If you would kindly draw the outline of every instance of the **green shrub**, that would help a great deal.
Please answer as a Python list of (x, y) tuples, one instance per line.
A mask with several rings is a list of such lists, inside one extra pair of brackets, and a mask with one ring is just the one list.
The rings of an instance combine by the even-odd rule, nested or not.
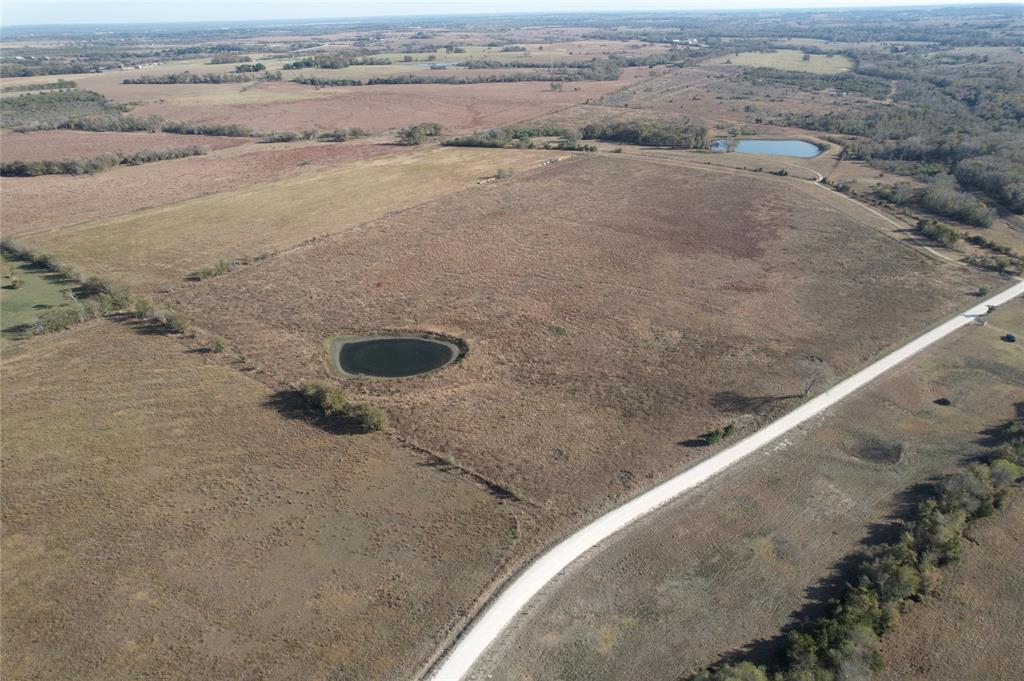
[(325, 416), (334, 416), (343, 414), (348, 404), (348, 400), (342, 389), (336, 385), (322, 380), (310, 380), (302, 383), (300, 391), (310, 405), (322, 411)]
[(191, 323), (183, 316), (177, 313), (171, 313), (164, 316), (162, 321), (170, 332), (185, 335), (189, 335), (192, 330)]
[(228, 345), (226, 341), (220, 338), (215, 338), (211, 344), (211, 351), (215, 353), (222, 353), (226, 349)]
[(361, 427), (365, 430), (371, 432), (384, 430), (387, 426), (387, 419), (385, 413), (379, 408), (363, 403), (353, 403), (347, 410), (347, 415), (351, 418)]
[(155, 308), (152, 302), (143, 298), (138, 298), (133, 303), (133, 316), (138, 319), (147, 319), (155, 317)]
[(704, 440), (709, 444), (715, 444), (721, 441), (725, 436), (725, 432), (721, 429), (716, 429), (707, 433), (703, 436)]
[(37, 318), (33, 324), (32, 330), (34, 334), (40, 334), (57, 332), (68, 328), (81, 320), (79, 311), (69, 306), (62, 306), (57, 308), (53, 308), (46, 311)]

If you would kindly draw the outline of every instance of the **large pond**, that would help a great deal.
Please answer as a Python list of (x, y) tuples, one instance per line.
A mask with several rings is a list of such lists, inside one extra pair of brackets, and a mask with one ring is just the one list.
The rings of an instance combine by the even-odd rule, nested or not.
[(745, 139), (736, 141), (732, 143), (728, 140), (715, 140), (711, 147), (711, 151), (734, 151), (740, 153), (744, 153), (805, 158), (810, 158), (820, 154), (821, 150), (817, 145), (801, 140), (773, 140)]
[(455, 360), (460, 354), (460, 348), (453, 343), (436, 339), (412, 336), (372, 337), (338, 339), (331, 346), (339, 369), (346, 375), (388, 378), (398, 378), (426, 373), (443, 367)]

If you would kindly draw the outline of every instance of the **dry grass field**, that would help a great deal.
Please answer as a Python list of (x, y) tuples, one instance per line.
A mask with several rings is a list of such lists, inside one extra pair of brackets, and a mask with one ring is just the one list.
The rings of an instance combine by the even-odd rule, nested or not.
[(281, 382), (331, 375), (322, 341), (332, 335), (401, 329), (422, 329), (460, 336), (470, 344), (467, 358), (447, 370), (399, 382), (346, 381), (350, 391), (386, 408), (403, 436), (512, 489), (545, 508), (577, 518), (649, 485), (706, 453), (680, 444), (733, 420), (744, 430), (793, 404), (805, 390), (804, 367), (810, 362), (833, 381), (969, 302), (978, 285), (1000, 286), (997, 278), (932, 260), (851, 219), (836, 206), (791, 190), (793, 180), (704, 168), (697, 170), (622, 156), (580, 157), (388, 216), (276, 257), (252, 268), (177, 289), (160, 300), (194, 319), (200, 327), (231, 340)]
[(0, 132), (0, 158), (3, 162), (72, 159), (90, 159), (105, 153), (117, 153), (128, 154), (149, 150), (177, 148), (195, 145), (213, 150), (234, 147), (251, 142), (244, 138), (180, 135), (165, 133), (106, 133), (66, 130), (54, 130), (32, 133)]
[(208, 361), (176, 340), (119, 322), (93, 321), (57, 335), (35, 339), (4, 357), (2, 589), (5, 651), (0, 672), (4, 679), (124, 679), (159, 678), (405, 680), (518, 547), (519, 522), (515, 505), (499, 501), (469, 479), (431, 467), (427, 458), (382, 436), (338, 437), (277, 410), (272, 391), (237, 369)]
[[(369, 134), (341, 143), (143, 133), (0, 131), (0, 160), (39, 161), (201, 145), (209, 154), (84, 174), (0, 178), (2, 234), (118, 286), (189, 322), (194, 334), (128, 318), (114, 295), (71, 300), (71, 281), (5, 259), (2, 304), (2, 489), (0, 548), (4, 680), (198, 679), (410, 681), (506, 578), (578, 526), (735, 441), (979, 299), (978, 288), (1002, 289), (1009, 279), (968, 266), (910, 229), (916, 216), (882, 214), (812, 180), (820, 173), (864, 196), (874, 183), (906, 179), (840, 156), (838, 143), (811, 160), (599, 143), (595, 153), (396, 144), (398, 127), (440, 123), (443, 138), (512, 124), (578, 126), (594, 121), (692, 119), (716, 136), (823, 139), (783, 124), (784, 114), (871, 113), (911, 106), (948, 76), (980, 90), (984, 107), (950, 99), (935, 120), (951, 128), (948, 111), (1011, 111), (1016, 96), (977, 59), (957, 71), (914, 71), (925, 48), (897, 56), (879, 41), (878, 68), (908, 69), (905, 91), (878, 81), (845, 92), (811, 76), (850, 73), (851, 59), (758, 47), (780, 44), (745, 19), (733, 37), (713, 21), (593, 17), (580, 27), (558, 17), (407, 21), (197, 29), (104, 35), (27, 32), (4, 55), (5, 86), (52, 84), (61, 76), (6, 77), (7, 72), (57, 71), (79, 50), (93, 72), (63, 76), (124, 106), (126, 115), (200, 124), (235, 124), (266, 132), (361, 128)], [(1024, 331), (1024, 299), (941, 343), (816, 420), (617, 537), (552, 584), (484, 660), (475, 678), (508, 681), (665, 681), (743, 652), (763, 660), (781, 627), (834, 590), (851, 552), (879, 538), (929, 480), (975, 453), (980, 432), (1010, 417), (1023, 401), (1022, 345), (1000, 342), (1001, 333)], [(1023, 498), (1009, 515), (978, 525), (977, 542), (934, 600), (911, 610), (886, 646), (892, 665), (882, 678), (997, 678), (1021, 664), (1020, 579), (999, 580), (1006, 563), (1020, 562)], [(337, 374), (328, 351), (335, 337), (428, 331), (465, 340), (468, 352), (440, 370), (400, 380), (362, 379)], [(314, 87), (289, 81), (298, 75), (361, 79), (404, 72), (439, 78), (509, 73), (512, 60), (543, 66), (670, 52), (673, 63), (625, 68), (617, 81), (531, 82)], [(276, 70), (311, 55), (363, 55), (390, 58), (393, 64), (281, 71), (283, 80), (212, 84), (124, 84), (122, 79), (180, 73), (231, 73), (236, 64), (209, 64), (213, 55), (233, 47)], [(302, 407), (296, 387), (305, 379), (324, 379), (388, 415), (383, 431), (358, 436)], [(4, 104), (23, 124), (64, 125), (67, 116), (119, 113), (111, 103), (47, 89), (52, 96)], [(980, 234), (1024, 251), (1024, 220), (1006, 211)], [(48, 311), (65, 303), (101, 316), (34, 337)], [(790, 24), (801, 35), (852, 35), (844, 13)], [(935, 60), (974, 54), (1019, 64), (1020, 50), (993, 47), (935, 52)], [(788, 80), (751, 80), (750, 65), (802, 71)], [(506, 62), (501, 68), (472, 70), (455, 64), (472, 58)], [(988, 132), (972, 122), (986, 149), (1012, 148)], [(210, 276), (191, 275), (236, 258), (250, 261)], [(729, 424), (736, 433), (712, 445), (702, 435)], [(790, 43), (839, 50), (842, 43), (797, 39)], [(115, 64), (151, 59), (144, 67), (119, 69)]]
[(743, 66), (760, 67), (794, 71), (801, 71), (819, 74), (834, 74), (850, 70), (854, 63), (846, 56), (836, 55), (807, 54), (804, 60), (805, 54), (799, 50), (787, 50), (783, 49), (766, 52), (744, 52), (713, 59), (708, 63), (725, 63)]
[(561, 92), (552, 92), (546, 82), (531, 82), (458, 85), (388, 85), (315, 89), (309, 86), (286, 82), (260, 85), (262, 91), (296, 96), (290, 101), (244, 103), (236, 101), (187, 104), (171, 102), (143, 104), (132, 111), (138, 115), (156, 114), (169, 119), (209, 123), (237, 123), (263, 129), (273, 120), (275, 129), (300, 130), (310, 128), (325, 130), (348, 127), (384, 130), (425, 122), (438, 122), (450, 131), (492, 127), (528, 120), (611, 92), (626, 84), (621, 81), (590, 81), (573, 83)]
[[(867, 544), (886, 539), (891, 520), (912, 508), (925, 483), (953, 469), (978, 451), (983, 431), (1015, 417), (1024, 379), (1020, 348), (1000, 341), (1001, 328), (1024, 328), (1024, 301), (1017, 300), (995, 314), (989, 327), (968, 327), (823, 415), (816, 423), (791, 434), (639, 523), (638, 527), (608, 541), (604, 547), (552, 584), (470, 678), (474, 679), (546, 681), (672, 680), (735, 655), (766, 661), (775, 649), (777, 635), (797, 612), (810, 613), (841, 584), (848, 557)], [(1019, 498), (1012, 513), (983, 523), (962, 564), (952, 569), (939, 600), (913, 606), (887, 644), (892, 668), (881, 679), (1009, 679), (1008, 672), (1024, 663), (1017, 620), (1024, 601), (1024, 589), (1015, 566), (1021, 557)], [(878, 457), (876, 452), (892, 452), (902, 445), (902, 457)], [(947, 408), (932, 402), (941, 396), (953, 400)]]
[(142, 291), (181, 281), (185, 276), (222, 258), (234, 258), (285, 249), (308, 239), (341, 231), (381, 216), (472, 185), (495, 174), (500, 168), (528, 169), (556, 156), (554, 152), (539, 151), (531, 153), (497, 149), (444, 148), (434, 146), (369, 160), (352, 162), (331, 170), (304, 173), (274, 183), (254, 184), (206, 197), (30, 236), (28, 242), (68, 259), (87, 272), (106, 276)]
[[(332, 143), (247, 144), (200, 156), (130, 167), (124, 166), (91, 176), (68, 176), (10, 177), (0, 178), (0, 190), (4, 198), (0, 208), (5, 234), (21, 234), (55, 229), (60, 227), (118, 216), (149, 208), (182, 202), (191, 199), (321, 170), (342, 167), (349, 163), (379, 158), (400, 152), (402, 148), (381, 143), (379, 139)], [(187, 140), (193, 136), (179, 136)]]

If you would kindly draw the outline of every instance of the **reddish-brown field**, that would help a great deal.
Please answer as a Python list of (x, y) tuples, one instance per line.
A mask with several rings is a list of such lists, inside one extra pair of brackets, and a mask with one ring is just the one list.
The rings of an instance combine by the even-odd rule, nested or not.
[[(17, 234), (45, 230), (155, 207), (325, 168), (337, 167), (354, 161), (367, 160), (402, 151), (402, 147), (359, 140), (343, 143), (249, 144), (207, 155), (135, 166), (126, 166), (89, 176), (44, 176), (29, 178), (7, 177), (0, 179), (3, 202), (0, 206), (5, 234)], [(187, 141), (191, 136), (175, 136)]]
[(0, 158), (3, 162), (75, 159), (88, 159), (110, 152), (129, 154), (146, 150), (155, 150), (186, 147), (195, 145), (214, 150), (228, 148), (250, 143), (248, 139), (240, 138), (136, 132), (126, 133), (106, 133), (65, 130), (52, 130), (29, 133), (18, 133), (6, 132), (0, 133)]
[[(264, 103), (198, 103), (194, 104), (158, 103), (145, 104), (133, 110), (136, 115), (156, 114), (168, 118), (197, 122), (238, 123), (260, 129), (283, 129), (296, 130), (310, 128), (325, 130), (346, 127), (358, 127), (380, 131), (423, 122), (438, 122), (448, 131), (493, 127), (531, 119), (586, 100), (599, 97), (623, 86), (625, 81), (583, 81), (570, 84), (561, 92), (551, 91), (547, 82), (495, 83), (472, 85), (395, 85), (325, 88), (316, 98)], [(263, 86), (266, 91), (288, 94), (307, 94), (313, 89), (309, 86), (285, 82)]]
[(224, 277), (180, 287), (163, 301), (194, 319), (199, 326), (233, 341), (280, 382), (330, 374), (323, 339), (339, 334), (420, 328), (466, 338), (469, 356), (450, 369), (403, 381), (346, 381), (348, 389), (388, 409), (402, 435), (516, 491), (533, 502), (575, 518), (649, 485), (705, 453), (679, 444), (733, 420), (743, 431), (794, 403), (804, 392), (803, 366), (822, 366), (828, 381), (849, 372), (969, 302), (980, 281), (997, 286), (995, 278), (937, 262), (854, 221), (837, 208), (791, 189), (795, 180), (710, 169), (695, 170), (617, 156), (586, 156), (454, 195), (364, 225)]

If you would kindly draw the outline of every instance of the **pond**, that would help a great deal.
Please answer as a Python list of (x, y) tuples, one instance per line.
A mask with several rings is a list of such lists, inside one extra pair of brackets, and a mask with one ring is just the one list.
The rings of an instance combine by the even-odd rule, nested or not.
[(746, 139), (738, 140), (731, 144), (729, 140), (720, 139), (714, 141), (711, 147), (711, 151), (734, 151), (740, 153), (745, 153), (803, 158), (810, 158), (819, 155), (822, 150), (814, 144), (801, 140), (774, 140)]
[(430, 372), (447, 365), (460, 356), (460, 348), (452, 342), (415, 336), (397, 336), (393, 337), (367, 337), (338, 339), (332, 345), (332, 351), (337, 367), (342, 373), (356, 377), (400, 378)]

